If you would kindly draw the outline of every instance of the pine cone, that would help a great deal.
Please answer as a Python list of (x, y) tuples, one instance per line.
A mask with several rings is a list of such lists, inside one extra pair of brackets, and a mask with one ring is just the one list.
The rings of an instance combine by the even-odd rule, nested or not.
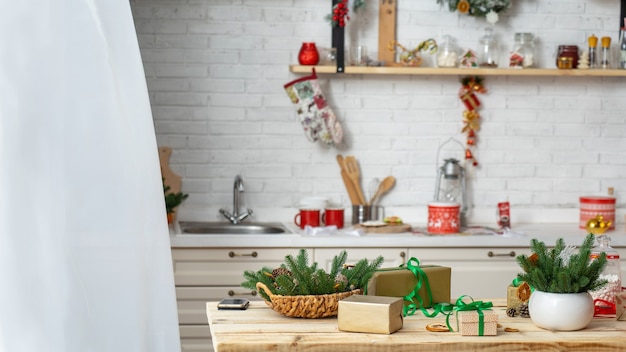
[(521, 317), (526, 318), (530, 318), (529, 307), (528, 309), (528, 304), (524, 303), (519, 306), (519, 313)]
[(511, 307), (513, 308), (508, 308), (506, 311), (507, 316), (511, 317), (515, 317), (517, 313), (517, 312), (516, 308), (515, 308)]
[(292, 272), (285, 268), (281, 267), (272, 270), (272, 273), (273, 279), (281, 275), (284, 275), (293, 276)]

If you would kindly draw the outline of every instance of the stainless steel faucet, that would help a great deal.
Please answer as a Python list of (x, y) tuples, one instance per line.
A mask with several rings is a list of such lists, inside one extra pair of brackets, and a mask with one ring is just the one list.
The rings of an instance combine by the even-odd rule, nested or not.
[(233, 214), (231, 214), (224, 209), (223, 208), (218, 211), (225, 217), (233, 224), (238, 224), (254, 212), (250, 209), (246, 209), (246, 211), (240, 214), (239, 211), (240, 195), (244, 190), (244, 185), (242, 177), (240, 175), (236, 175), (234, 180), (233, 197)]

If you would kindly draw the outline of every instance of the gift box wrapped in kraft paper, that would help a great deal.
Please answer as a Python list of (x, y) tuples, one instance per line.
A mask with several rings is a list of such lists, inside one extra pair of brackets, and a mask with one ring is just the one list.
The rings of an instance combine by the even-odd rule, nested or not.
[(530, 287), (527, 283), (523, 282), (519, 282), (515, 281), (507, 287), (507, 310), (512, 308), (518, 311), (521, 304), (528, 301), (530, 299), (531, 291)]
[(479, 311), (459, 311), (457, 314), (457, 318), (459, 326), (459, 330), (462, 336), (493, 336), (497, 335), (498, 315), (491, 310), (482, 310), (482, 323), (481, 325)]
[[(429, 308), (438, 303), (450, 303), (451, 275), (451, 268), (442, 266), (429, 265), (419, 266), (419, 262), (416, 260), (418, 266), (412, 264), (413, 258), (410, 259), (406, 267), (392, 268), (384, 268), (376, 271), (368, 283), (366, 294), (368, 295), (398, 297), (404, 297), (409, 295), (419, 286), (417, 293), (421, 300), (421, 308)], [(420, 308), (420, 303), (417, 297), (413, 297), (413, 302)], [(425, 274), (426, 278), (422, 277), (421, 273)], [(428, 294), (429, 287), (431, 295)]]
[(338, 312), (338, 329), (343, 331), (385, 334), (391, 334), (401, 329), (403, 325), (403, 303), (401, 298), (374, 296), (354, 295), (339, 301)]

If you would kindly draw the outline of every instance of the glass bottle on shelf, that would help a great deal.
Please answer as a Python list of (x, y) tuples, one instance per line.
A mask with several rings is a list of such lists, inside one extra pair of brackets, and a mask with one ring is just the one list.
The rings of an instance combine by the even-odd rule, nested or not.
[(480, 48), (478, 56), (479, 66), (485, 68), (496, 68), (498, 65), (498, 44), (496, 39), (493, 33), (493, 29), (489, 27), (485, 29), (485, 34), (481, 37), (480, 42)]
[(441, 44), (439, 47), (437, 57), (437, 66), (450, 68), (457, 67), (459, 62), (459, 56), (458, 51), (450, 35), (444, 35)]
[(619, 32), (619, 68), (626, 69), (626, 27), (622, 27)]
[(611, 68), (611, 54), (610, 50), (611, 42), (611, 37), (602, 37), (601, 39), (601, 43), (602, 49), (600, 59), (600, 67), (604, 69), (608, 69)]
[(597, 68), (597, 47), (598, 39), (595, 35), (591, 35), (588, 39), (589, 53), (589, 67), (592, 68)]
[(589, 223), (596, 222), (596, 224), (603, 222), (602, 216), (598, 216), (594, 219), (591, 219), (588, 223), (587, 229), (596, 235), (596, 247), (592, 248), (591, 259), (597, 259), (602, 253), (606, 253), (607, 263), (600, 275), (600, 278), (608, 281), (607, 285), (597, 290), (590, 292), (594, 300), (595, 310), (595, 315), (616, 315), (616, 302), (615, 295), (621, 291), (621, 269), (619, 252), (610, 246), (611, 239), (608, 235), (604, 234), (604, 230), (611, 224), (604, 226), (596, 226), (596, 231), (590, 228)]
[(531, 33), (515, 33), (514, 38), (514, 42), (513, 49), (511, 53), (509, 63), (509, 67), (514, 68), (528, 68), (532, 67), (536, 65), (535, 51), (534, 44), (534, 35)]

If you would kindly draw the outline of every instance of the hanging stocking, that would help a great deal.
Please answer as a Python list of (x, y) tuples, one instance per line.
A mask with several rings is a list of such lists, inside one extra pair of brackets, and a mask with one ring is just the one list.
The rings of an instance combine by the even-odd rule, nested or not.
[(313, 68), (312, 75), (300, 78), (284, 85), (285, 90), (297, 108), (297, 112), (305, 134), (308, 140), (312, 142), (319, 140), (327, 144), (338, 144), (342, 141), (343, 135), (343, 130), (335, 115), (328, 105), (319, 85), (318, 78)]

